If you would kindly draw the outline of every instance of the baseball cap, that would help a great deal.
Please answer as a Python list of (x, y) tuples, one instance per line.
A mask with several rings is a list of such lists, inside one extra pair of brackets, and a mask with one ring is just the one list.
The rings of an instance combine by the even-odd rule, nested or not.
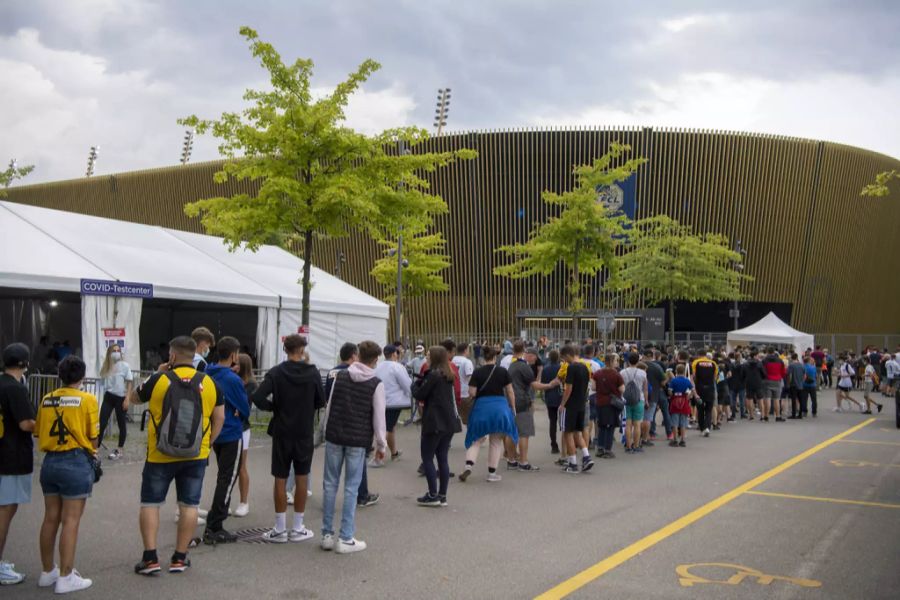
[(30, 350), (24, 343), (12, 343), (3, 349), (2, 356), (4, 367), (11, 368), (27, 368), (30, 360)]

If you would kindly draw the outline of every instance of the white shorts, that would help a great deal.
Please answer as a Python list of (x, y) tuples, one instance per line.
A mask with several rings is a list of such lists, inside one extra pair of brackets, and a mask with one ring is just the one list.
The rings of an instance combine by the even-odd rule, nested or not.
[(247, 429), (242, 432), (243, 443), (242, 447), (244, 451), (248, 450), (250, 441), (251, 434), (251, 430)]

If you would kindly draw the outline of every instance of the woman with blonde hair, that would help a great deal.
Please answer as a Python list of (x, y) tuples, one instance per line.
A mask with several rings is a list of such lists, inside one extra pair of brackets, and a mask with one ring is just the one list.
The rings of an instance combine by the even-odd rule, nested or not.
[[(243, 442), (240, 460), (238, 485), (240, 498), (239, 504), (232, 514), (236, 517), (246, 517), (249, 513), (249, 487), (250, 483), (247, 462), (251, 431), (249, 418), (243, 420)], [(258, 384), (253, 376), (253, 369), (252, 358), (247, 354), (241, 353), (238, 357), (237, 373), (243, 382), (248, 398), (257, 390)]]
[(108, 455), (108, 459), (115, 460), (122, 458), (127, 434), (127, 427), (126, 414), (128, 409), (127, 396), (133, 385), (133, 376), (130, 366), (123, 359), (123, 354), (119, 345), (115, 344), (108, 347), (105, 358), (100, 370), (104, 392), (102, 406), (100, 412), (100, 429), (99, 438), (102, 442), (111, 414), (115, 411), (119, 432), (118, 447)]

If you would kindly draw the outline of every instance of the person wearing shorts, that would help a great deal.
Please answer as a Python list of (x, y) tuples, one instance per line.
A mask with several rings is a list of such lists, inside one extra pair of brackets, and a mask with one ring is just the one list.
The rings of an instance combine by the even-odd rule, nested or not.
[[(388, 343), (383, 350), (384, 360), (379, 363), (375, 370), (377, 377), (384, 383), (386, 398), (386, 409), (385, 413), (386, 423), (387, 440), (392, 462), (397, 460), (402, 456), (402, 451), (398, 449), (394, 431), (403, 410), (411, 408), (411, 392), (412, 380), (406, 368), (400, 361), (400, 352), (397, 346)], [(377, 468), (384, 466), (384, 461), (371, 460), (368, 467)]]
[(754, 412), (759, 411), (761, 420), (765, 402), (764, 398), (763, 383), (765, 379), (765, 371), (759, 359), (755, 349), (751, 349), (750, 356), (748, 360), (742, 365), (742, 376), (744, 380), (746, 388), (746, 398), (748, 402), (747, 411), (749, 415), (749, 420), (755, 420)]
[[(784, 381), (787, 374), (787, 368), (783, 361), (775, 351), (774, 347), (768, 347), (766, 356), (762, 362), (763, 367), (766, 373), (765, 388), (765, 396), (772, 408), (776, 422), (784, 422), (785, 420), (781, 415), (781, 402), (784, 389)], [(768, 422), (768, 413), (764, 410), (763, 420)]]
[[(92, 463), (99, 440), (99, 404), (96, 397), (80, 389), (86, 370), (85, 363), (76, 355), (69, 355), (59, 363), (58, 373), (63, 386), (47, 395), (41, 400), (35, 426), (41, 451), (46, 453), (40, 473), (40, 483), (45, 499), (45, 511), (39, 539), (42, 569), (38, 585), (45, 588), (54, 585), (57, 595), (89, 588), (93, 581), (83, 577), (73, 568), (79, 526), (86, 502), (91, 495), (95, 477)], [(60, 565), (53, 564), (58, 532)]]
[[(274, 527), (263, 535), (264, 540), (275, 543), (298, 542), (313, 538), (313, 533), (305, 527), (303, 522), (307, 496), (301, 490), (307, 489), (307, 480), (313, 455), (315, 418), (316, 411), (325, 406), (325, 391), (317, 368), (305, 360), (306, 338), (298, 334), (291, 334), (284, 339), (283, 347), (288, 359), (269, 371), (252, 397), (252, 402), (262, 410), (274, 412), (268, 428), (268, 433), (272, 438), (271, 473), (274, 479), (274, 498), (275, 520)], [(295, 489), (301, 493), (295, 494), (293, 508), (294, 518), (291, 530), (287, 530), (286, 514), (287, 508), (287, 479), (293, 465), (295, 476)]]
[(640, 394), (639, 401), (632, 405), (626, 404), (625, 409), (626, 427), (625, 431), (626, 435), (625, 454), (644, 452), (641, 446), (641, 428), (643, 423), (648, 394), (648, 381), (645, 370), (638, 368), (639, 356), (636, 352), (630, 352), (627, 359), (628, 366), (621, 371), (626, 393), (630, 382), (634, 382), (638, 387)]
[(171, 482), (175, 482), (177, 499), (180, 509), (175, 548), (169, 566), (169, 573), (180, 573), (190, 568), (191, 563), (187, 556), (188, 547), (196, 529), (202, 484), (211, 447), (225, 423), (224, 399), (214, 382), (207, 374), (203, 376), (195, 390), (199, 397), (202, 413), (201, 426), (202, 436), (199, 454), (194, 458), (184, 458), (167, 455), (157, 448), (157, 427), (161, 426), (164, 399), (172, 380), (167, 371), (179, 379), (191, 381), (198, 372), (192, 364), (197, 348), (196, 342), (189, 336), (179, 336), (170, 341), (170, 363), (161, 364), (158, 371), (129, 394), (127, 403), (147, 404), (151, 422), (147, 430), (147, 458), (142, 472), (140, 526), (144, 549), (142, 559), (134, 567), (135, 573), (146, 576), (157, 575), (161, 570), (157, 549), (157, 539), (159, 524), (159, 508), (165, 501)]
[(842, 400), (847, 400), (855, 404), (862, 411), (862, 404), (855, 399), (850, 395), (853, 385), (853, 379), (856, 373), (851, 363), (850, 357), (844, 355), (843, 362), (839, 369), (839, 376), (836, 393), (836, 403), (835, 412), (842, 412)]
[(668, 444), (673, 447), (686, 447), (685, 435), (688, 425), (690, 413), (690, 398), (693, 388), (691, 381), (685, 375), (687, 369), (685, 364), (677, 364), (675, 371), (675, 376), (667, 383), (671, 395), (669, 407), (672, 420), (673, 438)]
[(586, 408), (591, 374), (588, 367), (577, 359), (575, 348), (571, 346), (564, 346), (560, 352), (560, 356), (567, 366), (563, 396), (559, 410), (564, 411), (563, 426), (563, 442), (566, 458), (565, 473), (579, 473), (576, 451), (581, 453), (581, 472), (586, 472), (593, 468), (594, 464), (583, 436), (585, 424)]

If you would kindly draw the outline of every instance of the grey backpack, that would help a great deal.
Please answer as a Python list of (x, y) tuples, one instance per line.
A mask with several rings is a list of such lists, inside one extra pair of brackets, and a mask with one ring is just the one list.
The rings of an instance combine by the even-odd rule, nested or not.
[(634, 373), (630, 373), (631, 376), (628, 382), (626, 383), (623, 395), (623, 399), (625, 400), (626, 406), (635, 406), (641, 402), (641, 391), (635, 381), (635, 377)]
[(191, 379), (183, 379), (169, 370), (165, 375), (169, 379), (170, 384), (164, 397), (160, 423), (154, 423), (157, 438), (156, 447), (164, 455), (179, 458), (197, 458), (200, 453), (202, 442), (208, 430), (202, 427), (203, 415), (201, 388), (204, 373), (198, 371)]

